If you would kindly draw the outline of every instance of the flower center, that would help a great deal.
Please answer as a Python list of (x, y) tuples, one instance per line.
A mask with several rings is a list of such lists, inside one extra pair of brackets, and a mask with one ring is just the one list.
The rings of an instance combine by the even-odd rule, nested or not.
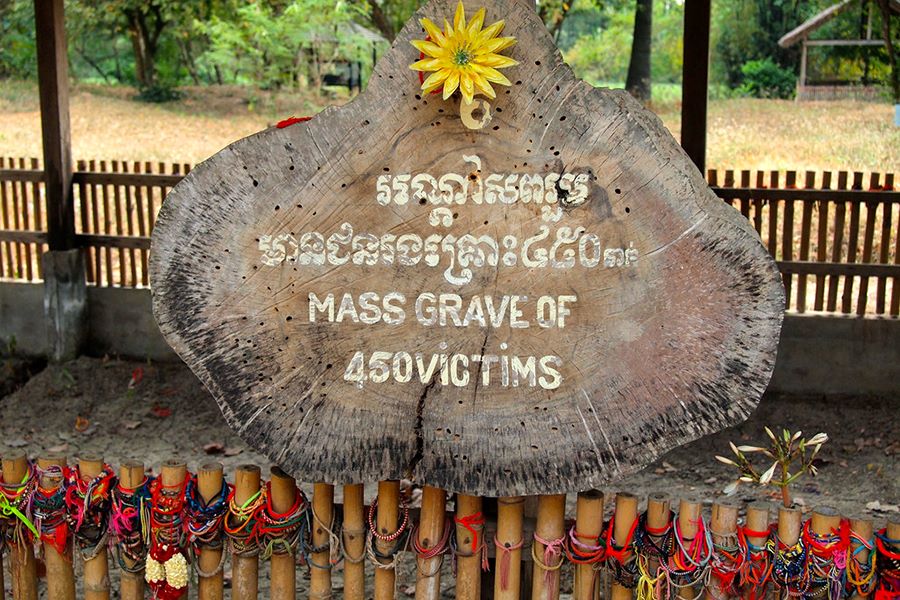
[(453, 60), (456, 65), (461, 67), (468, 65), (471, 61), (473, 57), (469, 50), (465, 48), (461, 48), (456, 51), (454, 55)]

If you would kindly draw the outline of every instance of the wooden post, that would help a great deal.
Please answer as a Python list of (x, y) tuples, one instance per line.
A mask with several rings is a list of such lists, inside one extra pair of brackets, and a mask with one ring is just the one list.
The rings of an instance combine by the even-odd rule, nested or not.
[[(712, 508), (712, 516), (710, 524), (710, 529), (714, 545), (725, 545), (730, 541), (735, 544), (735, 548), (728, 548), (733, 552), (737, 546), (737, 527), (738, 509), (737, 505), (715, 502)], [(711, 598), (728, 598), (731, 594), (730, 585), (724, 585), (719, 579), (712, 577), (709, 585)], [(735, 565), (727, 565), (728, 569)]]
[(500, 497), (498, 501), (498, 514), (496, 540), (497, 552), (494, 582), (494, 600), (518, 600), (520, 592), (521, 557), (523, 537), (524, 497)]
[[(576, 505), (576, 521), (574, 535), (580, 543), (592, 546), (596, 546), (603, 527), (603, 514), (604, 500), (603, 493), (597, 490), (578, 493)], [(584, 564), (576, 564), (575, 570), (573, 596), (574, 600), (593, 600), (597, 595), (597, 587), (600, 581), (595, 575), (594, 564), (586, 563)]]
[[(637, 516), (638, 500), (636, 496), (628, 493), (621, 492), (616, 495), (615, 516), (615, 520), (613, 524), (613, 535), (615, 544), (619, 545), (623, 545), (628, 541), (630, 544), (629, 536), (632, 526)], [(611, 587), (611, 600), (630, 600), (633, 595), (633, 590), (618, 583), (614, 582)]]
[[(49, 600), (72, 600), (76, 597), (73, 565), (71, 539), (65, 552), (61, 553), (49, 544), (43, 544), (43, 548), (47, 577), (47, 596)], [(63, 456), (50, 455), (38, 459), (38, 467), (42, 470), (47, 470), (53, 467), (59, 467), (64, 469), (67, 465), (67, 459)], [(42, 475), (40, 482), (41, 488), (49, 492), (57, 489), (62, 483), (62, 479), (57, 476), (50, 476)]]
[[(423, 486), (422, 503), (419, 526), (416, 533), (417, 548), (425, 552), (443, 544), (446, 548), (445, 532), (449, 535), (449, 525), (446, 518), (446, 492), (440, 489), (429, 486)], [(438, 600), (440, 596), (441, 567), (443, 562), (443, 553), (430, 558), (424, 558), (418, 555), (418, 550), (416, 559), (417, 567), (415, 595), (417, 600)]]
[[(678, 535), (680, 535), (682, 542), (686, 547), (694, 540), (698, 533), (701, 520), (701, 504), (698, 502), (682, 499), (679, 505), (678, 528)], [(683, 587), (679, 587), (675, 590), (675, 596), (687, 600), (691, 600), (696, 597), (696, 590), (692, 582), (687, 582), (691, 584)]]
[[(258, 595), (258, 573), (259, 563), (258, 556), (240, 556), (232, 555), (232, 600), (255, 600)], [(237, 467), (235, 474), (235, 488), (234, 501), (237, 506), (242, 506), (251, 501), (260, 491), (261, 474), (259, 466), (246, 464)]]
[(350, 484), (343, 487), (343, 524), (342, 531), (344, 551), (344, 600), (365, 600), (365, 534), (366, 530), (364, 510), (364, 484)]
[[(110, 585), (108, 567), (108, 557), (107, 550), (105, 546), (96, 548), (93, 558), (84, 560), (84, 582), (83, 587), (85, 600), (109, 600), (110, 594)], [(103, 459), (94, 457), (84, 457), (79, 460), (79, 470), (83, 481), (89, 481), (102, 473), (104, 466)], [(85, 504), (90, 501), (86, 497)]]
[[(379, 481), (378, 488), (378, 502), (376, 520), (376, 527), (381, 535), (389, 535), (395, 532), (398, 526), (400, 491), (399, 481)], [(375, 600), (390, 600), (394, 599), (396, 573), (394, 568), (375, 568)], [(394, 542), (386, 542), (376, 538), (375, 545), (378, 551), (382, 553), (387, 553), (394, 549)]]
[(709, 65), (710, 24), (711, 0), (686, 0), (684, 10), (684, 26), (683, 69), (681, 125), (681, 144), (701, 173), (705, 172)]
[[(565, 529), (565, 507), (566, 497), (563, 493), (559, 495), (543, 495), (539, 497), (538, 513), (534, 541), (532, 546), (533, 568), (532, 600), (554, 600), (559, 597), (560, 585), (559, 570), (563, 562), (563, 548)], [(550, 544), (545, 545), (539, 538)]]
[[(851, 532), (861, 539), (867, 541), (873, 539), (874, 527), (872, 519), (868, 518), (854, 518), (850, 520), (850, 528)], [(867, 564), (874, 549), (870, 551), (867, 547), (851, 538), (851, 544), (848, 556), (848, 570), (851, 561), (861, 564)], [(861, 599), (869, 597), (869, 593), (860, 593), (859, 587), (856, 587), (851, 598), (855, 600)], [(851, 576), (848, 572), (848, 580)]]
[[(186, 463), (176, 459), (168, 459), (162, 463), (159, 479), (162, 487), (171, 490), (178, 490), (182, 493), (184, 492), (183, 485), (187, 476), (187, 470)], [(184, 590), (186, 598), (189, 593), (190, 576), (188, 577), (188, 582)]]
[[(199, 563), (199, 571), (203, 574), (198, 577), (198, 595), (201, 600), (224, 600), (224, 574), (222, 561), (225, 547), (221, 544), (217, 546), (205, 546), (200, 550)], [(199, 470), (197, 477), (198, 493), (207, 506), (217, 498), (222, 490), (224, 479), (222, 463), (213, 462), (202, 465)]]
[[(13, 595), (14, 600), (38, 600), (36, 563), (33, 550), (30, 544), (21, 547), (17, 544), (10, 547), (10, 570)], [(21, 482), (28, 472), (28, 461), (24, 452), (18, 451), (2, 458), (2, 470), (4, 483), (8, 484)]]
[[(669, 524), (670, 510), (670, 499), (664, 494), (660, 493), (650, 494), (648, 501), (646, 527), (650, 530), (656, 531), (664, 529)], [(648, 574), (651, 579), (656, 579), (658, 569), (660, 565), (658, 558), (655, 557), (648, 561)]]
[[(748, 536), (746, 541), (750, 545), (761, 550), (751, 551), (756, 552), (766, 553), (765, 546), (768, 540), (769, 522), (769, 509), (767, 504), (762, 502), (757, 502), (749, 505), (747, 509), (746, 526), (746, 531), (765, 533), (765, 536)], [(765, 590), (756, 589), (756, 584), (750, 583), (744, 587), (742, 591), (745, 598), (749, 597), (756, 598), (760, 596), (760, 593), (765, 593)]]
[[(292, 552), (282, 552), (271, 555), (270, 596), (273, 600), (294, 600), (296, 593), (296, 579), (295, 558)], [(278, 467), (273, 466), (270, 471), (270, 488), (272, 509), (276, 512), (283, 514), (290, 511), (296, 500), (297, 489), (295, 480)]]
[[(120, 592), (121, 600), (143, 600), (145, 586), (143, 569), (135, 573), (121, 568), (120, 577)], [(121, 463), (119, 474), (119, 483), (124, 489), (134, 490), (141, 486), (145, 479), (145, 471), (144, 466), (141, 462), (128, 461)], [(122, 559), (127, 567), (133, 568), (136, 563), (124, 555)]]
[(310, 600), (325, 600), (332, 597), (331, 531), (333, 527), (334, 515), (334, 485), (322, 483), (315, 483), (313, 491), (312, 505), (313, 519), (311, 524), (312, 530), (312, 547), (318, 550), (312, 553), (310, 561)]
[(807, 61), (808, 51), (807, 40), (804, 38), (802, 42), (801, 53), (800, 73), (797, 84), (797, 94), (796, 99), (797, 101), (801, 100), (806, 86), (807, 72)]
[(481, 582), (482, 554), (486, 546), (484, 519), (482, 515), (482, 502), (481, 497), (458, 494), (456, 499), (457, 572), (456, 581), (456, 598), (463, 600), (480, 600), (481, 594)]

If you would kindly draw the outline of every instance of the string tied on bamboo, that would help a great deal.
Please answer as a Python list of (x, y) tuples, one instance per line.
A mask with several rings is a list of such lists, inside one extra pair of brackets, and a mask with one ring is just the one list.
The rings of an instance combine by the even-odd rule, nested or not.
[[(490, 569), (488, 558), (488, 548), (484, 541), (484, 532), (485, 518), (481, 512), (477, 512), (464, 517), (454, 516), (454, 522), (465, 529), (472, 535), (472, 539), (469, 550), (463, 550), (457, 546), (454, 551), (454, 572), (455, 574), (456, 563), (455, 558), (460, 557), (471, 557), (480, 554), (481, 558), (481, 570), (487, 573)], [(455, 546), (455, 536), (452, 536), (450, 543)]]
[[(649, 600), (660, 595), (664, 584), (669, 590), (668, 579), (668, 573), (665, 566), (673, 555), (675, 546), (673, 532), (673, 514), (670, 510), (666, 518), (666, 524), (658, 528), (650, 527), (648, 523), (648, 510), (639, 516), (637, 528), (634, 534), (634, 550), (638, 568), (637, 595), (640, 600)], [(658, 565), (655, 573), (651, 573), (651, 565), (654, 561)]]
[[(851, 596), (855, 593), (863, 597), (871, 595), (876, 583), (876, 562), (875, 539), (874, 535), (867, 539), (851, 529), (849, 533), (850, 542), (857, 547), (847, 555), (846, 581), (846, 595)], [(869, 553), (864, 561), (859, 559), (858, 555), (864, 552)]]
[[(411, 530), (409, 526), (409, 506), (402, 498), (399, 504), (400, 522), (396, 530), (390, 533), (384, 534), (378, 531), (375, 521), (375, 517), (377, 512), (378, 496), (376, 496), (369, 508), (367, 515), (368, 530), (366, 542), (366, 552), (371, 563), (378, 569), (389, 570), (395, 569), (399, 562), (400, 553), (408, 547)], [(386, 551), (380, 551), (375, 543), (376, 539), (385, 544), (394, 544)]]
[(268, 560), (274, 555), (283, 555), (300, 556), (308, 562), (308, 555), (306, 551), (306, 541), (309, 537), (310, 527), (310, 522), (309, 518), (310, 506), (306, 496), (299, 488), (295, 488), (294, 501), (291, 507), (285, 512), (279, 512), (274, 509), (272, 502), (271, 481), (266, 483), (265, 502), (262, 509), (258, 513), (257, 531), (261, 550), (260, 557), (264, 560)]
[(34, 495), (38, 484), (38, 478), (35, 465), (28, 461), (26, 473), (19, 482), (6, 482), (0, 470), (0, 546), (8, 545), (24, 548), (35, 539), (39, 537), (39, 533), (33, 522), (32, 508)]
[(265, 488), (261, 488), (243, 503), (238, 505), (233, 494), (229, 498), (224, 527), (232, 556), (241, 557), (254, 557), (260, 554), (259, 534), (259, 516), (266, 505), (266, 495)]
[[(710, 576), (718, 581), (718, 589), (725, 591), (727, 597), (738, 594), (736, 583), (743, 567), (744, 553), (741, 549), (737, 533), (720, 533), (711, 531), (713, 539), (717, 538), (722, 541), (713, 542), (713, 549), (710, 562)], [(715, 594), (710, 594), (715, 600)]]
[[(330, 524), (326, 525), (319, 517), (312, 506), (310, 506), (310, 513), (315, 524), (323, 529), (327, 533), (328, 541), (320, 546), (311, 546), (309, 549), (309, 555), (308, 562), (310, 567), (325, 570), (330, 570), (339, 563), (341, 559), (345, 554), (343, 548), (343, 536), (336, 533), (342, 529), (337, 523), (336, 515), (332, 515)], [(315, 562), (312, 557), (315, 554), (329, 551), (328, 565), (321, 565)]]
[(635, 589), (637, 581), (638, 568), (634, 552), (634, 538), (640, 518), (635, 518), (625, 539), (619, 544), (614, 538), (615, 512), (612, 517), (606, 526), (606, 563), (616, 583), (627, 589)]
[(900, 539), (893, 539), (888, 536), (887, 529), (883, 529), (875, 533), (876, 540), (878, 580), (875, 591), (875, 600), (895, 600), (900, 598)]
[(188, 571), (187, 534), (184, 522), (186, 489), (191, 474), (186, 474), (184, 480), (177, 484), (170, 486), (164, 485), (160, 477), (151, 483), (150, 534), (150, 546), (145, 568), (145, 578), (156, 600), (176, 600), (186, 594), (189, 575)]
[(104, 463), (99, 474), (87, 480), (83, 479), (79, 465), (67, 469), (64, 485), (68, 526), (84, 561), (94, 559), (102, 548), (106, 548), (112, 499), (111, 494), (117, 480), (115, 473), (110, 465)]
[[(194, 475), (189, 478), (185, 493), (186, 510), (187, 543), (192, 548), (195, 557), (199, 557), (204, 548), (213, 549), (224, 548), (224, 523), (230, 501), (234, 493), (233, 487), (224, 481), (219, 491), (207, 502), (199, 492), (198, 477)], [(194, 567), (200, 578), (209, 578), (218, 575), (224, 567), (226, 553), (222, 551), (218, 565), (212, 572), (203, 571), (199, 565), (199, 561), (194, 562)]]
[(777, 590), (782, 590), (789, 595), (795, 597), (805, 594), (809, 587), (809, 576), (807, 556), (808, 552), (802, 536), (794, 545), (785, 545), (779, 538), (777, 530), (773, 529), (772, 534), (767, 543), (767, 548), (772, 558), (772, 569), (771, 578)]
[(679, 590), (688, 588), (692, 589), (699, 584), (705, 585), (709, 576), (713, 550), (713, 540), (708, 526), (702, 516), (695, 520), (690, 520), (691, 524), (696, 527), (696, 533), (691, 537), (686, 537), (682, 532), (680, 516), (676, 514), (672, 519), (672, 526), (675, 548), (669, 560), (659, 564), (667, 571), (670, 586)]
[(499, 568), (500, 582), (500, 589), (504, 591), (508, 590), (510, 565), (511, 561), (511, 553), (522, 548), (524, 544), (524, 538), (513, 544), (504, 544), (499, 541), (495, 534), (494, 540), (494, 544), (500, 556)]
[(849, 521), (842, 518), (838, 529), (824, 535), (815, 533), (811, 527), (811, 520), (807, 520), (803, 527), (802, 538), (808, 549), (809, 573), (809, 584), (806, 596), (814, 598), (827, 597), (834, 600), (840, 598), (843, 594), (845, 583), (846, 558), (850, 543)]
[(746, 595), (749, 600), (759, 600), (765, 597), (768, 586), (772, 568), (772, 562), (765, 543), (758, 546), (751, 543), (748, 538), (762, 538), (767, 540), (771, 532), (771, 528), (764, 531), (757, 531), (749, 529), (745, 526), (739, 525), (737, 529), (738, 545), (743, 556), (739, 574), (740, 585), (747, 589)]
[[(453, 529), (451, 521), (448, 517), (445, 520), (441, 535), (437, 542), (430, 547), (425, 547), (419, 542), (416, 527), (413, 528), (410, 534), (412, 541), (414, 551), (418, 559), (417, 564), (417, 568), (422, 576), (428, 578), (435, 576), (440, 570), (443, 564), (443, 557), (450, 548), (450, 543), (451, 533)], [(440, 558), (430, 573), (422, 570), (420, 565), (424, 562), (438, 557)]]
[(44, 488), (39, 482), (34, 492), (31, 508), (35, 526), (39, 534), (40, 541), (56, 550), (61, 555), (66, 555), (68, 551), (70, 529), (67, 512), (65, 479), (69, 476), (70, 470), (59, 465), (53, 465), (43, 469), (35, 467), (37, 482), (45, 478), (62, 481), (63, 483), (51, 489)]
[(139, 573), (144, 570), (147, 552), (150, 540), (150, 519), (149, 512), (151, 504), (151, 485), (154, 480), (145, 476), (141, 484), (134, 488), (126, 488), (119, 480), (113, 489), (110, 513), (109, 529), (111, 533), (111, 542), (116, 552), (117, 561), (121, 570), (130, 573)]

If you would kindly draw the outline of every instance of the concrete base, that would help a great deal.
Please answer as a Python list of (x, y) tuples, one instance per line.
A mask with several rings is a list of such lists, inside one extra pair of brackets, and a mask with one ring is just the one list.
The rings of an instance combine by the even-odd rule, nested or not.
[(80, 249), (61, 251), (48, 251), (42, 255), (42, 266), (44, 281), (44, 294), (43, 300), (48, 351), (48, 359), (59, 362), (71, 360), (80, 355), (87, 328), (87, 317), (86, 290), (83, 254)]
[[(826, 315), (801, 315), (789, 313), (785, 317), (774, 376), (768, 392), (795, 395), (861, 395), (896, 396), (900, 391), (900, 319), (893, 318)], [(150, 290), (87, 287), (87, 331), (83, 351), (92, 356), (110, 355), (159, 361), (175, 361), (179, 358), (168, 346), (159, 331), (152, 315)], [(0, 282), (0, 344), (15, 336), (17, 351), (29, 356), (47, 356), (49, 348), (44, 330), (43, 285), (37, 284)]]

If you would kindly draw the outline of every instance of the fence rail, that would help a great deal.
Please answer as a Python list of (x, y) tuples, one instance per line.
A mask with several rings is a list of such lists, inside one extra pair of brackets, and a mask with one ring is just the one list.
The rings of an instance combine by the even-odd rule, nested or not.
[[(366, 503), (364, 484), (343, 485), (340, 503), (335, 502), (335, 485), (315, 483), (309, 499), (293, 479), (274, 466), (267, 482), (256, 465), (238, 466), (229, 483), (221, 463), (206, 463), (193, 475), (183, 461), (167, 460), (154, 478), (140, 462), (125, 462), (117, 470), (99, 458), (84, 458), (69, 466), (64, 456), (46, 456), (32, 463), (19, 453), (3, 456), (0, 480), (4, 510), (0, 514), (0, 550), (5, 546), (15, 600), (35, 600), (40, 596), (36, 549), (45, 563), (47, 597), (74, 600), (78, 586), (90, 600), (110, 597), (111, 580), (119, 582), (118, 598), (136, 600), (146, 597), (177, 599), (196, 585), (199, 600), (221, 600), (230, 562), (232, 598), (257, 598), (261, 562), (269, 562), (269, 598), (295, 600), (299, 567), (307, 572), (309, 599), (331, 598), (338, 588), (346, 600), (370, 599), (393, 600), (411, 566), (417, 597), (432, 600), (443, 597), (441, 578), (455, 578), (455, 597), (462, 600), (535, 598), (559, 600), (561, 590), (572, 591), (573, 600), (701, 598), (848, 597), (894, 598), (900, 590), (900, 523), (896, 518), (878, 532), (871, 517), (848, 518), (825, 506), (814, 509), (805, 523), (801, 511), (757, 502), (743, 507), (731, 502), (714, 502), (709, 510), (699, 501), (652, 494), (646, 500), (621, 492), (608, 507), (600, 491), (577, 493), (574, 513), (566, 513), (566, 495), (495, 498), (456, 495), (425, 485), (412, 508), (413, 490), (397, 481), (382, 481)], [(4, 595), (0, 552), (0, 600)], [(83, 581), (76, 587), (76, 562)]]
[[(843, 314), (900, 316), (900, 192), (894, 190), (894, 175), (877, 173), (709, 170), (708, 181), (715, 193), (749, 220), (779, 265), (784, 279), (788, 309), (802, 313), (811, 311)], [(150, 237), (157, 213), (168, 191), (192, 168), (187, 164), (93, 160), (77, 162), (73, 179), (76, 240), (86, 251), (86, 281), (99, 286), (145, 287), (149, 285), (147, 265)], [(43, 196), (43, 172), (37, 159), (0, 158), (0, 279), (41, 280), (40, 256), (47, 249)]]

